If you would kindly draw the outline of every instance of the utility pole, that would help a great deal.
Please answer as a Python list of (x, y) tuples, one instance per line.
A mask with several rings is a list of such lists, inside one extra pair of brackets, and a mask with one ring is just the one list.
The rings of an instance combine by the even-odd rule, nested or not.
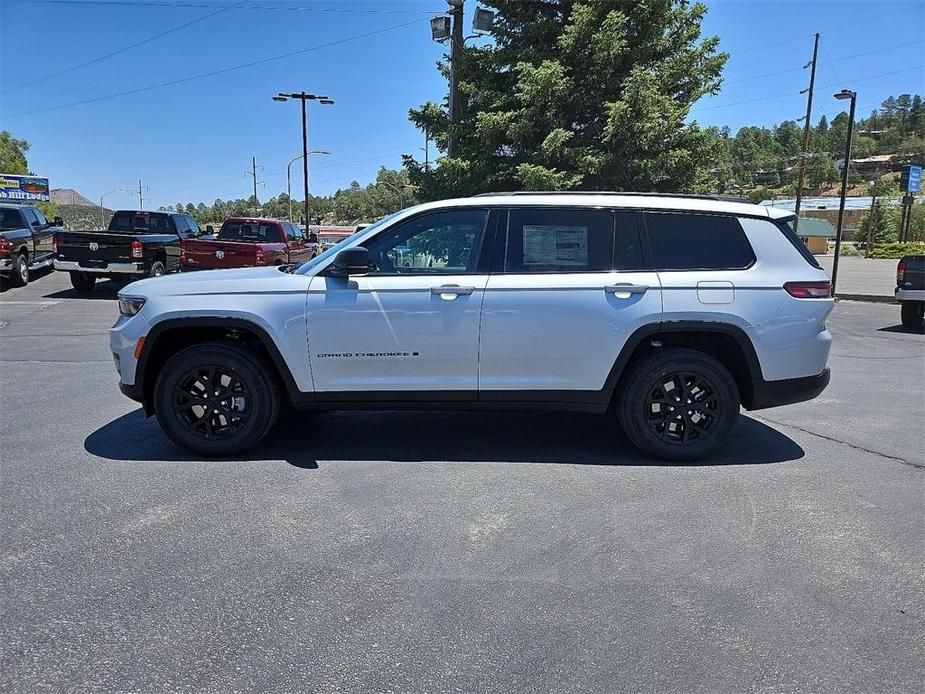
[(799, 166), (798, 183), (796, 193), (794, 231), (798, 230), (799, 218), (804, 182), (806, 162), (809, 152), (809, 147), (811, 128), (811, 119), (819, 40), (820, 36), (818, 32), (814, 35), (814, 44), (812, 61), (803, 67), (805, 68), (811, 66), (811, 71), (809, 87), (799, 93), (807, 93), (807, 105)]
[(426, 126), (424, 130), (425, 140), (425, 145), (424, 149), (425, 157), (424, 168), (425, 172), (429, 172), (429, 141), (430, 141), (428, 128), (427, 130)]
[(454, 157), (455, 145), (454, 130), (458, 123), (460, 115), (460, 108), (458, 84), (458, 61), (464, 45), (463, 30), (464, 0), (446, 0), (451, 6), (452, 28), (450, 40), (450, 83), (449, 106), (449, 121), (447, 151), (449, 157)]
[(252, 176), (254, 204), (254, 214), (256, 215), (259, 204), (259, 200), (257, 196), (257, 188), (258, 186), (257, 169), (264, 167), (256, 164), (256, 157), (252, 157), (252, 170), (244, 173), (246, 176)]
[(141, 178), (138, 182), (138, 192), (139, 206), (139, 210), (144, 210), (144, 202), (143, 193), (150, 189), (148, 186), (143, 186)]

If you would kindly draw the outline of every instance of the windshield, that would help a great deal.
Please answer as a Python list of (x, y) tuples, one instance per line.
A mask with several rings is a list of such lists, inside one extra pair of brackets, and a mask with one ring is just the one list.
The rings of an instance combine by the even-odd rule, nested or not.
[[(295, 270), (293, 274), (306, 274), (318, 266), (324, 263), (349, 244), (354, 238), (356, 234), (345, 238)], [(382, 227), (405, 210), (399, 210), (364, 228), (363, 231), (365, 237), (367, 232), (372, 232)]]

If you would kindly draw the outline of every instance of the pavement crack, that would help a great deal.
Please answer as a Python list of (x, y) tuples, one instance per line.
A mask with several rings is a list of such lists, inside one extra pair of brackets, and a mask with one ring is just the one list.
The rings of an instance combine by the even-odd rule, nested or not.
[(837, 443), (848, 446), (850, 448), (888, 459), (901, 464), (910, 466), (919, 469), (925, 470), (925, 464), (911, 461), (857, 445), (840, 439), (822, 434), (791, 424), (784, 423), (758, 416), (753, 413), (749, 413), (749, 416), (767, 424), (790, 428), (806, 434), (818, 437), (828, 441)]

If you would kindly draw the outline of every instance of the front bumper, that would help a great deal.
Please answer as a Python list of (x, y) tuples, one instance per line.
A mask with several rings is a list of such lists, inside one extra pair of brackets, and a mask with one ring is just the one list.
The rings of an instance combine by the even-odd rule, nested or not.
[(828, 386), (830, 379), (830, 368), (826, 367), (822, 372), (815, 376), (769, 381), (761, 380), (753, 383), (753, 391), (751, 400), (746, 409), (753, 410), (782, 406), (809, 400), (815, 398)]
[(111, 274), (145, 274), (144, 263), (110, 263), (105, 266), (97, 267), (89, 267), (83, 266), (77, 261), (69, 261), (55, 260), (54, 265), (55, 269), (61, 271), (72, 271), (88, 273)]
[(905, 301), (925, 301), (925, 290), (912, 290), (898, 287), (895, 291), (895, 299), (900, 302)]

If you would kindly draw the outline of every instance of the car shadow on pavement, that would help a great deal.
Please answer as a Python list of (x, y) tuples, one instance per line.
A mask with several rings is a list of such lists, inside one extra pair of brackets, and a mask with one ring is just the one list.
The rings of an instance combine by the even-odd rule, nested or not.
[(877, 329), (878, 332), (885, 332), (911, 334), (920, 335), (925, 334), (925, 329), (918, 329), (906, 327), (901, 324), (883, 327)]
[[(403, 462), (494, 462), (634, 466), (667, 465), (642, 455), (625, 439), (611, 416), (567, 413), (513, 413), (372, 411), (364, 412), (288, 413), (253, 452), (233, 459), (239, 461), (284, 460), (293, 466), (310, 469), (336, 461)], [(140, 409), (112, 421), (89, 435), (83, 445), (89, 453), (103, 458), (149, 462), (191, 462), (204, 460), (178, 449), (167, 439), (154, 418), (146, 419)], [(744, 414), (738, 421), (729, 441), (717, 452), (693, 464), (704, 466), (770, 464), (801, 459), (806, 452), (789, 437)]]
[(42, 298), (51, 299), (115, 300), (120, 289), (127, 285), (111, 280), (97, 283), (91, 291), (79, 291), (75, 289), (60, 290), (46, 294)]

